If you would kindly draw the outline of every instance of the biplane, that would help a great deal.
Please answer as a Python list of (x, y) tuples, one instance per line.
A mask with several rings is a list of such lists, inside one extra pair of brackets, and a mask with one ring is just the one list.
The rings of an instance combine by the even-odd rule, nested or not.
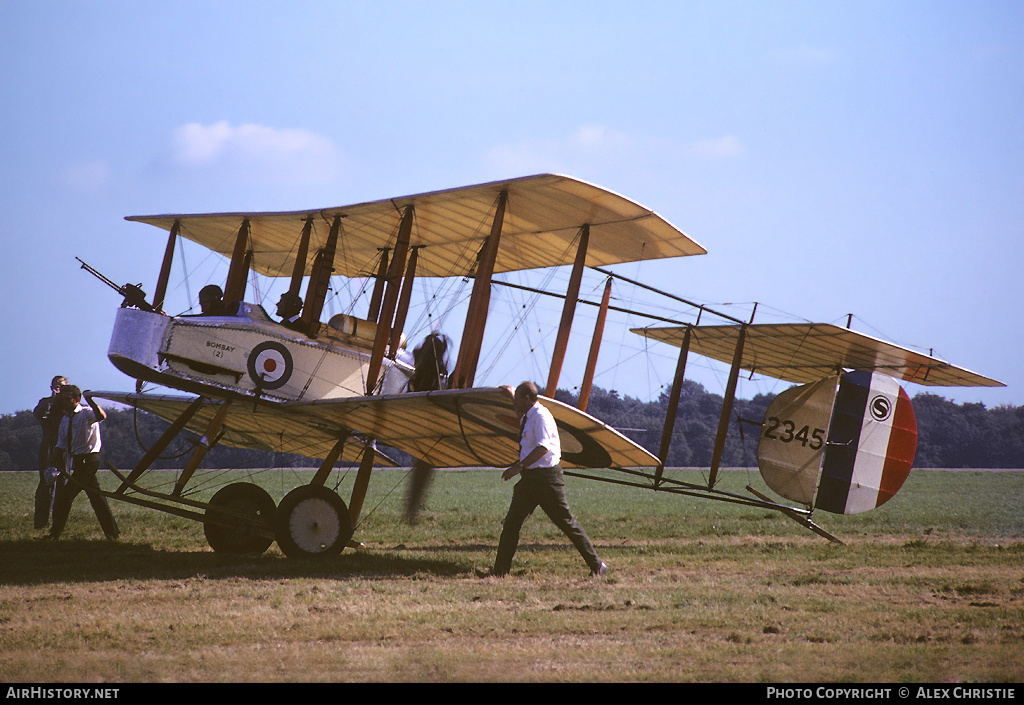
[[(417, 474), (443, 468), (507, 466), (517, 455), (519, 426), (508, 391), (475, 384), (495, 274), (570, 266), (571, 270), (542, 402), (551, 410), (560, 429), (565, 474), (640, 488), (754, 506), (780, 512), (831, 540), (838, 540), (813, 521), (814, 510), (852, 514), (879, 505), (898, 491), (912, 465), (917, 435), (912, 407), (898, 380), (945, 385), (999, 385), (994, 381), (933, 358), (838, 327), (818, 324), (774, 326), (736, 320), (720, 327), (695, 324), (635, 329), (642, 336), (681, 348), (658, 455), (586, 412), (612, 279), (608, 278), (576, 407), (554, 400), (584, 272), (623, 263), (706, 254), (704, 248), (655, 212), (606, 189), (566, 176), (546, 174), (320, 210), (128, 217), (169, 232), (152, 304), (137, 286), (119, 287), (125, 298), (116, 316), (107, 357), (117, 368), (138, 381), (134, 393), (97, 392), (93, 395), (155, 414), (171, 424), (130, 472), (112, 469), (120, 484), (106, 496), (200, 521), (213, 550), (231, 553), (262, 553), (275, 541), (287, 557), (333, 556), (352, 542), (374, 467), (394, 465), (386, 449), (397, 449), (414, 459)], [(663, 472), (689, 352), (732, 364), (707, 485), (679, 482)], [(775, 398), (763, 422), (758, 454), (762, 475), (770, 489), (796, 505), (781, 503), (748, 486), (749, 495), (723, 491), (715, 486), (740, 370), (798, 383)], [(207, 503), (191, 498), (186, 489), (210, 448), (216, 444), (299, 454), (321, 463), (309, 482), (291, 489), (278, 503), (257, 484), (239, 481), (222, 487)], [(409, 352), (404, 330), (413, 284), (425, 278), (461, 278), (473, 283), (453, 369), (438, 368), (436, 357)], [(176, 245), (182, 237), (230, 260), (217, 309), (170, 315), (163, 310)], [(149, 490), (138, 481), (170, 443), (186, 430), (200, 437), (171, 490)], [(321, 321), (332, 277), (374, 282), (366, 314), (340, 313)], [(286, 297), (302, 305), (274, 316), (246, 296), (250, 278), (267, 277), (289, 282)], [(348, 502), (326, 483), (338, 464), (359, 466)], [(154, 384), (186, 394), (143, 393), (143, 384)]]

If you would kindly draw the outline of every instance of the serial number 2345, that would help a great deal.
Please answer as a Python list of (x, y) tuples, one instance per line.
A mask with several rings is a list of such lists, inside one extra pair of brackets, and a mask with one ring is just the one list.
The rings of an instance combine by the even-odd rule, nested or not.
[(777, 440), (785, 443), (798, 442), (803, 446), (815, 450), (822, 448), (825, 441), (825, 430), (820, 428), (811, 429), (807, 424), (797, 431), (796, 425), (793, 421), (786, 419), (780, 419), (774, 416), (766, 419), (764, 437), (773, 440)]

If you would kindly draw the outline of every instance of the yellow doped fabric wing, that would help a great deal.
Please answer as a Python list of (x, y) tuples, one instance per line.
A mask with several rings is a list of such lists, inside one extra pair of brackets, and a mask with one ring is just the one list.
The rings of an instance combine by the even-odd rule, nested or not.
[[(816, 323), (764, 324), (706, 326), (690, 327), (690, 352), (728, 363), (732, 362), (740, 330), (745, 327), (746, 335), (741, 365), (743, 369), (774, 378), (801, 384), (809, 383), (843, 369), (869, 370), (882, 372), (897, 379), (927, 386), (1006, 386), (1001, 383), (934, 357), (845, 328), (831, 324)], [(653, 327), (633, 329), (635, 333), (677, 346), (681, 346), (686, 327)]]
[(230, 258), (239, 230), (247, 223), (253, 270), (268, 276), (291, 276), (296, 254), (296, 244), (307, 220), (313, 221), (309, 253), (323, 246), (336, 217), (341, 227), (333, 272), (348, 277), (372, 276), (382, 248), (393, 247), (404, 209), (411, 205), (415, 210), (410, 246), (419, 248), (417, 276), (443, 277), (473, 275), (480, 250), (490, 232), (500, 192), (508, 194), (494, 273), (573, 264), (579, 230), (585, 224), (591, 229), (586, 265), (602, 266), (625, 262), (705, 254), (705, 249), (652, 210), (606, 189), (567, 176), (543, 174), (527, 177), (332, 208), (287, 212), (255, 212), (130, 216), (126, 220), (150, 224), (168, 231), (178, 222), (180, 235)]
[[(518, 456), (519, 423), (513, 409), (511, 394), (499, 388), (454, 390), (372, 397), (360, 397), (304, 403), (254, 404), (250, 401), (236, 401), (225, 417), (221, 441), (224, 445), (293, 453), (316, 459), (325, 457), (340, 438), (350, 433), (375, 439), (379, 445), (395, 448), (436, 467), (500, 467), (511, 464)], [(558, 424), (562, 446), (562, 466), (578, 468), (613, 468), (656, 467), (658, 458), (611, 427), (566, 404), (542, 397), (539, 401), (551, 411)], [(195, 399), (184, 397), (96, 392), (95, 396), (137, 407), (170, 421), (178, 417)], [(187, 428), (201, 434), (222, 403), (213, 401), (203, 404)], [(348, 443), (341, 460), (355, 463), (362, 451), (362, 443)], [(379, 458), (382, 465), (390, 464), (386, 456)]]

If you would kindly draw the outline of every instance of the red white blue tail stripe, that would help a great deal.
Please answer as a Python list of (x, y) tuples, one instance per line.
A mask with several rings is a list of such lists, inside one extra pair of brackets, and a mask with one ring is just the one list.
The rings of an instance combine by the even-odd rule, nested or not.
[(819, 485), (814, 507), (837, 514), (854, 514), (878, 507), (897, 493), (911, 470), (917, 446), (917, 424), (909, 397), (896, 380), (884, 374), (856, 371), (842, 375), (833, 410)]

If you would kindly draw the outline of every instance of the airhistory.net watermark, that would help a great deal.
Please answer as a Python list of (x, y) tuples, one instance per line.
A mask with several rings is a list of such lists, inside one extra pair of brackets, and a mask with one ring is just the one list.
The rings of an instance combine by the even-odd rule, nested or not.
[(90, 688), (70, 687), (66, 688), (47, 686), (17, 687), (8, 685), (5, 692), (5, 698), (10, 699), (63, 699), (74, 700), (97, 699), (117, 699), (120, 688), (88, 687)]

